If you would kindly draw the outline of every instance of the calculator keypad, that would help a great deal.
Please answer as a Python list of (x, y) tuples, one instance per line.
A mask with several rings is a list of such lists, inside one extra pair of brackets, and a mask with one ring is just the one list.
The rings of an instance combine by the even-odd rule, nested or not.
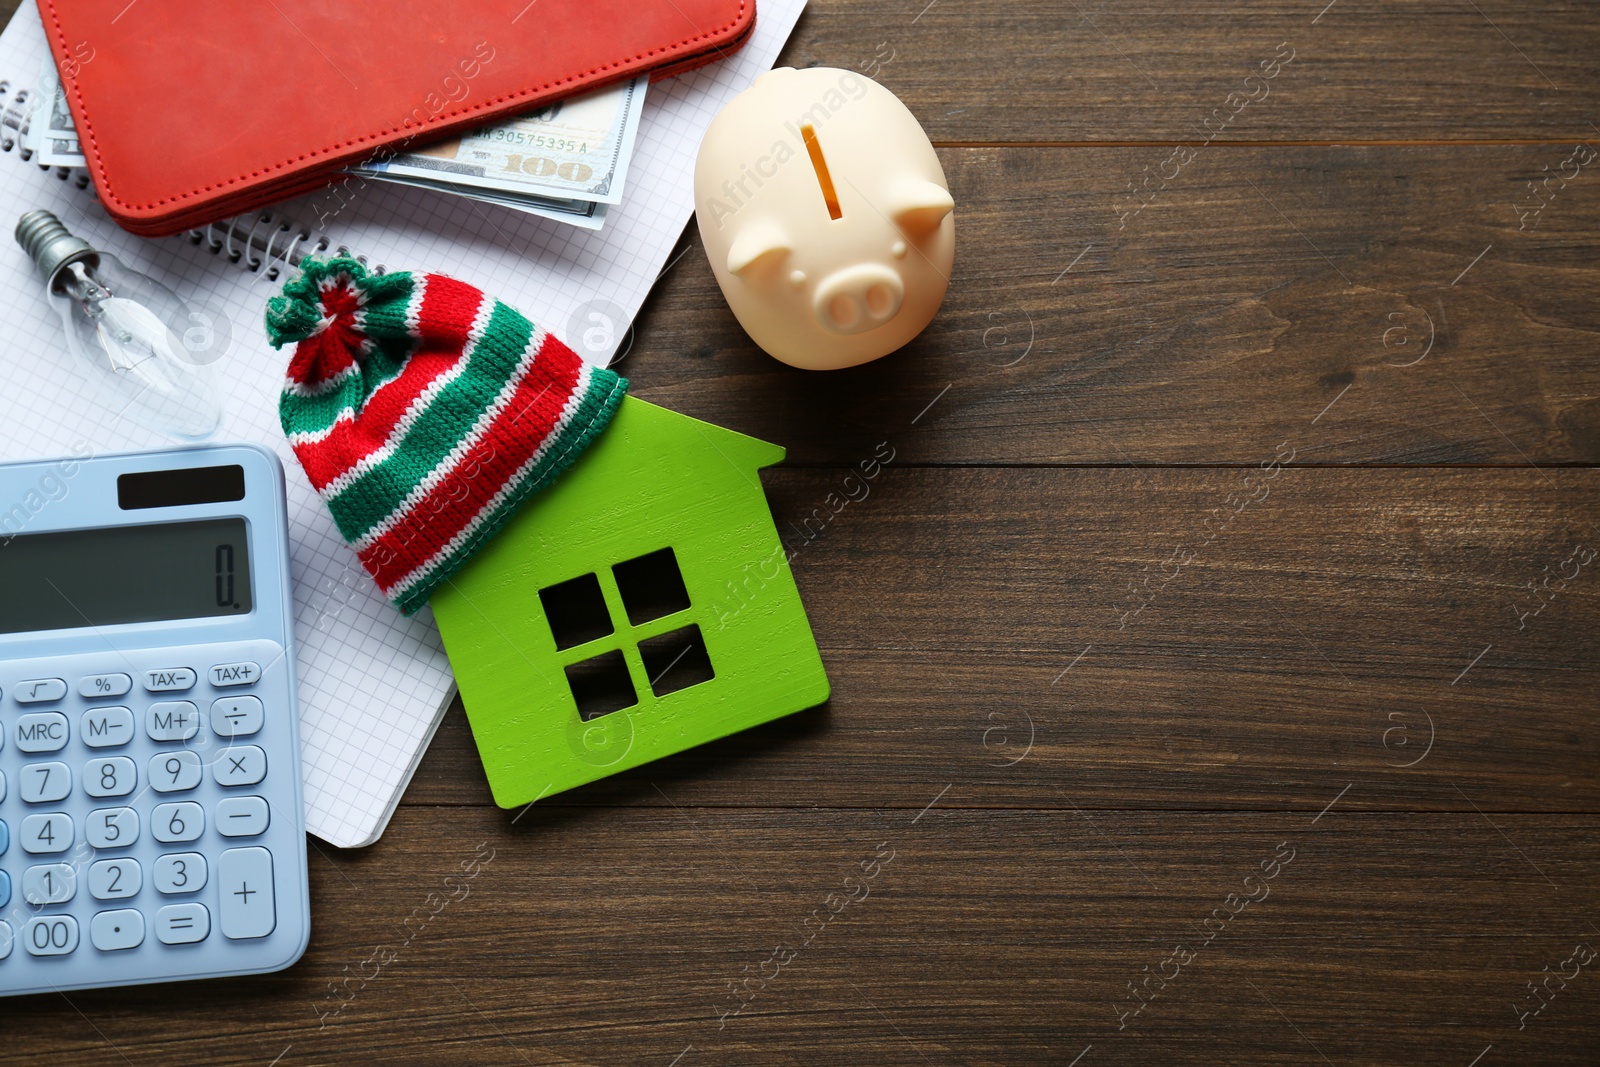
[(288, 684), (280, 651), (266, 641), (233, 644), (228, 655), (141, 666), (132, 654), (96, 658), (86, 654), (38, 663), (24, 678), (0, 660), (0, 993), (54, 985), (66, 987), (228, 970), (250, 965), (232, 946), (303, 939), (302, 904), (283, 894), (303, 890), (303, 842), (296, 819), (281, 806), (295, 791), (276, 779), (294, 770), (290, 733), (277, 718)]

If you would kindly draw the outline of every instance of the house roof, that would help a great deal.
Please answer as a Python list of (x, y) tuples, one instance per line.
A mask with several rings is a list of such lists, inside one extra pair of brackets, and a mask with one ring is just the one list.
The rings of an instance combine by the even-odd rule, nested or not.
[(613, 426), (636, 447), (671, 449), (700, 463), (719, 456), (740, 469), (752, 472), (782, 462), (787, 451), (781, 446), (658, 406), (630, 395), (624, 400), (613, 421)]

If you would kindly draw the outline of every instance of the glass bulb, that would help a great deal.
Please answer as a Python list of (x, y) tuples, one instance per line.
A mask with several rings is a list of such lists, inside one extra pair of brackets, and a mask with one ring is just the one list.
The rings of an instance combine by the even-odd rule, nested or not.
[(193, 320), (189, 307), (166, 286), (131, 268), (111, 253), (95, 250), (70, 235), (54, 216), (39, 220), (46, 212), (33, 212), (19, 223), (17, 235), (48, 279), (48, 298), (63, 322), (70, 351), (109, 395), (109, 404), (139, 424), (184, 441), (201, 441), (216, 432), (222, 418), (209, 368), (195, 362), (182, 341)]

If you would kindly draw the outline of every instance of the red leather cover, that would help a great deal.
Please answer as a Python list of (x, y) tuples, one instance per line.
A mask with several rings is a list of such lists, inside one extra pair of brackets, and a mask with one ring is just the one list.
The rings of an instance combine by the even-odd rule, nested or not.
[(144, 236), (175, 233), (280, 200), (337, 179), (338, 169), (388, 146), (425, 142), (533, 109), (541, 102), (648, 72), (678, 73), (737, 50), (754, 27), (754, 0), (206, 0), (37, 0), (93, 180), (108, 212), (122, 227)]

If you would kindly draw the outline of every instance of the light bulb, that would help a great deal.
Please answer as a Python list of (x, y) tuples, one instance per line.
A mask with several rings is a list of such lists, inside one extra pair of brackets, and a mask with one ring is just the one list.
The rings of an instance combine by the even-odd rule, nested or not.
[(198, 441), (213, 435), (222, 418), (208, 368), (193, 360), (183, 342), (184, 333), (195, 319), (187, 305), (170, 289), (75, 236), (50, 212), (37, 209), (20, 217), (14, 237), (33, 260), (47, 287), (47, 297), (64, 324), (69, 349), (108, 395), (107, 403), (139, 424), (184, 441)]

